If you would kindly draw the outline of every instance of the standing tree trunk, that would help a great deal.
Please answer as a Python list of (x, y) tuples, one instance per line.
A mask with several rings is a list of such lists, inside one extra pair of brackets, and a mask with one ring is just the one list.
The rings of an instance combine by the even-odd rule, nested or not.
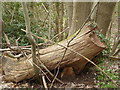
[[(116, 51), (118, 46), (120, 45), (120, 32), (119, 28), (117, 34), (116, 32), (116, 37), (115, 37), (112, 49), (111, 54), (112, 55), (114, 56), (117, 51)], [(119, 49), (118, 48), (118, 50), (119, 50)]]
[(48, 19), (49, 17), (49, 24), (48, 22), (49, 26), (49, 30), (48, 37), (50, 41), (51, 37), (52, 31), (51, 32), (52, 28), (51, 29), (52, 25), (52, 2), (49, 2), (49, 14)]
[[(40, 71), (38, 67), (36, 66), (40, 66), (38, 64), (38, 62), (36, 58), (36, 45), (35, 41), (32, 36), (31, 33), (30, 20), (28, 12), (28, 10), (27, 6), (25, 2), (23, 2), (22, 5), (25, 19), (26, 29), (26, 34), (28, 38), (28, 39), (32, 46), (32, 51), (31, 49), (32, 55), (32, 59), (35, 73), (36, 76), (38, 81), (40, 81), (39, 75), (39, 71)], [(40, 83), (42, 84), (41, 81)]]
[(58, 34), (59, 32), (59, 2), (57, 2), (55, 3), (56, 11), (56, 17), (55, 21), (56, 27), (55, 34)]
[(56, 5), (56, 13), (57, 11), (56, 18), (56, 32), (57, 30), (56, 34), (60, 34), (58, 35), (58, 39), (60, 42), (63, 38), (63, 34), (61, 34), (59, 33), (63, 31), (63, 21), (64, 11), (64, 7), (63, 2), (61, 3), (57, 2)]
[(59, 20), (60, 24), (59, 33), (60, 35), (59, 34), (59, 39), (60, 41), (63, 40), (63, 34), (60, 34), (60, 32), (64, 31), (63, 30), (63, 23), (64, 11), (64, 4), (63, 1), (60, 5), (60, 22)]
[[(2, 2), (0, 0), (0, 50), (2, 47)], [(0, 55), (1, 57), (1, 53), (0, 51)]]
[[(0, 0), (0, 50), (2, 47), (2, 2)], [(2, 58), (1, 55), (2, 57), (2, 52), (0, 52), (0, 64), (2, 64)], [(3, 73), (0, 73), (0, 77), (2, 74)]]
[(66, 5), (67, 10), (68, 22), (68, 27), (71, 28), (72, 21), (73, 13), (73, 2), (67, 2)]
[(116, 2), (100, 2), (98, 8), (97, 12), (96, 16), (97, 14), (96, 22), (98, 25), (101, 30), (102, 28), (102, 32), (105, 36), (108, 29), (112, 16), (113, 11), (116, 4)]
[(73, 15), (72, 22), (72, 26), (69, 32), (69, 36), (75, 33), (81, 26), (88, 16), (91, 10), (92, 4), (91, 2), (74, 2), (73, 5)]

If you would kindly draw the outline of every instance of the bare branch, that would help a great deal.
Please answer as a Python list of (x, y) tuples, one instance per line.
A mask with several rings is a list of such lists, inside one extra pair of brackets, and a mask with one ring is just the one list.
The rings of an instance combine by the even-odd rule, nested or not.
[[(26, 2), (22, 2), (22, 5), (25, 19), (26, 29), (26, 34), (28, 38), (28, 39), (32, 46), (32, 52), (31, 50), (32, 54), (32, 57), (33, 63), (37, 64), (36, 55), (36, 45), (35, 41), (32, 36), (31, 33), (30, 20), (28, 12), (28, 8), (27, 7)], [(40, 81), (39, 76), (39, 69), (33, 64), (35, 72), (35, 74), (39, 81)]]

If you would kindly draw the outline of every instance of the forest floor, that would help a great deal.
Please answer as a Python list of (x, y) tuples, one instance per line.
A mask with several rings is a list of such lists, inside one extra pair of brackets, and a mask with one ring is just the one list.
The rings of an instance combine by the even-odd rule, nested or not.
[[(97, 84), (102, 81), (97, 79), (99, 78), (97, 78), (99, 73), (101, 72), (97, 70), (95, 66), (93, 66), (91, 67), (86, 71), (81, 73), (82, 74), (76, 75), (76, 77), (75, 78), (71, 80), (69, 79), (70, 80), (65, 80), (63, 79), (64, 84), (61, 84), (57, 82), (54, 83), (53, 88), (101, 88), (100, 85)], [(41, 86), (39, 84), (35, 83), (35, 81), (31, 79), (27, 80), (25, 80), (18, 83), (8, 82), (10, 83), (5, 82), (1, 82), (0, 85), (0, 89), (5, 88), (41, 88)], [(117, 61), (110, 60), (106, 60), (102, 65), (105, 67), (107, 67), (107, 70), (111, 70), (115, 72), (119, 70), (119, 61), (115, 60)], [(50, 87), (51, 83), (47, 82), (48, 87)], [(120, 83), (120, 82), (118, 79), (116, 82)]]
[[(96, 71), (89, 70), (88, 72), (81, 73), (80, 75), (76, 75), (76, 77), (74, 79), (70, 80), (63, 80), (64, 84), (62, 84), (55, 82), (53, 86), (55, 88), (98, 88), (98, 86), (94, 84), (97, 82), (96, 79), (96, 74), (97, 76)], [(10, 83), (4, 82), (2, 82), (0, 86), (0, 88), (40, 88), (41, 86), (40, 85), (35, 83), (34, 80), (25, 80), (27, 81), (23, 81), (18, 83), (8, 82)], [(50, 84), (52, 83), (48, 83), (48, 86), (52, 85)]]

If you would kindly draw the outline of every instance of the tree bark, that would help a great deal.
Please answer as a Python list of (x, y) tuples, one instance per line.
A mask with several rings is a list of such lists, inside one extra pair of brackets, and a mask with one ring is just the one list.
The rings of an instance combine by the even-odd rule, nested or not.
[(64, 11), (64, 7), (63, 2), (59, 3), (58, 1), (56, 4), (55, 2), (56, 8), (56, 13), (57, 11), (56, 18), (56, 34), (60, 34), (58, 35), (58, 39), (59, 41), (63, 40), (63, 34), (61, 34), (59, 33), (63, 31), (63, 21)]
[[(55, 26), (56, 28), (54, 32), (56, 33), (54, 34), (59, 34), (59, 23), (60, 25), (59, 20), (59, 13), (60, 15), (59, 11), (59, 7), (60, 3), (58, 2), (55, 3), (56, 11), (56, 12), (55, 24), (57, 24)], [(58, 40), (59, 40), (59, 39), (58, 38)]]
[(88, 16), (90, 12), (92, 7), (92, 3), (90, 2), (74, 2), (73, 5), (73, 15), (72, 22), (72, 26), (69, 32), (69, 36), (75, 33), (81, 26)]
[[(68, 19), (68, 27), (71, 28), (73, 15), (73, 2), (66, 2), (66, 6)], [(67, 31), (67, 33), (68, 33), (68, 32)]]
[[(64, 52), (65, 48), (60, 46), (57, 44), (48, 47), (44, 49), (39, 50), (40, 54), (41, 60), (48, 69), (51, 70), (55, 69), (59, 62), (62, 62), (60, 63), (60, 67), (62, 68), (68, 66), (72, 67), (76, 74), (77, 73), (78, 73), (83, 70), (83, 69), (88, 62), (88, 61), (84, 59), (84, 58), (69, 50), (70, 49), (74, 50), (74, 51), (79, 53), (90, 59), (91, 59), (95, 56), (105, 48), (105, 45), (101, 42), (100, 41), (98, 37), (97, 37), (95, 33), (91, 32), (90, 33), (88, 28), (83, 28), (85, 32), (82, 35), (80, 34), (70, 43), (69, 48), (67, 51), (65, 56), (63, 60), (61, 61), (62, 55)], [(31, 55), (29, 55), (29, 59), (25, 60), (25, 58), (20, 58), (20, 60), (19, 62), (14, 59), (8, 58), (10, 57), (5, 56), (8, 60), (6, 64), (5, 64), (3, 68), (5, 75), (3, 78), (3, 80), (9, 81), (13, 81), (17, 82), (26, 79), (28, 79), (34, 76), (35, 74), (34, 69), (30, 62), (31, 60), (32, 62)], [(72, 37), (68, 37), (70, 38), (61, 42), (58, 43), (61, 45), (66, 46), (68, 42)], [(37, 56), (39, 55), (38, 53)]]
[[(2, 2), (0, 0), (0, 50), (2, 47)], [(0, 51), (0, 55), (1, 57), (1, 53)]]
[(96, 13), (97, 17), (96, 20), (95, 20), (98, 25), (100, 29), (102, 29), (103, 36), (104, 34), (106, 37), (106, 33), (108, 29), (112, 16), (113, 11), (116, 4), (116, 2), (100, 2), (98, 7), (97, 14)]
[(52, 20), (53, 22), (52, 17), (52, 13), (53, 15), (52, 11), (53, 7), (51, 6), (53, 6), (52, 2), (49, 2), (49, 14), (48, 18), (49, 20), (48, 25), (49, 23), (49, 29), (48, 38), (51, 39), (52, 30), (51, 26), (52, 28)]
[(111, 55), (114, 55), (116, 52), (117, 48), (120, 44), (120, 30), (118, 30), (116, 37), (114, 40), (114, 42), (112, 48)]
[[(0, 0), (0, 49), (2, 49), (2, 2)], [(0, 63), (2, 63), (2, 52), (0, 52)], [(2, 74), (3, 73), (0, 73), (0, 77)]]
[(62, 33), (64, 26), (63, 28), (63, 24), (64, 12), (64, 5), (63, 1), (60, 5), (60, 17), (59, 21), (60, 23), (59, 32), (60, 36), (59, 34), (59, 39), (60, 41), (63, 40), (63, 34), (60, 34), (61, 31)]

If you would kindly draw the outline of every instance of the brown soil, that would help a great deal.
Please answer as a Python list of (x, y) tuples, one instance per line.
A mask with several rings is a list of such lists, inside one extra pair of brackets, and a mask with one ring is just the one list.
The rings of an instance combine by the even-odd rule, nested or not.
[[(61, 84), (57, 82), (54, 83), (53, 88), (97, 88), (99, 87), (95, 85), (96, 83), (96, 75), (97, 75), (95, 71), (90, 70), (88, 71), (75, 76), (75, 78), (71, 80), (69, 79), (70, 80), (66, 79), (68, 80), (63, 79), (62, 82), (63, 80), (64, 84)], [(1, 82), (0, 87), (1, 88), (41, 88), (41, 86), (39, 84), (35, 83), (35, 81), (31, 79), (29, 80), (28, 80), (17, 83), (10, 82), (10, 83)], [(51, 84), (52, 83), (47, 82), (48, 86), (48, 88)]]

